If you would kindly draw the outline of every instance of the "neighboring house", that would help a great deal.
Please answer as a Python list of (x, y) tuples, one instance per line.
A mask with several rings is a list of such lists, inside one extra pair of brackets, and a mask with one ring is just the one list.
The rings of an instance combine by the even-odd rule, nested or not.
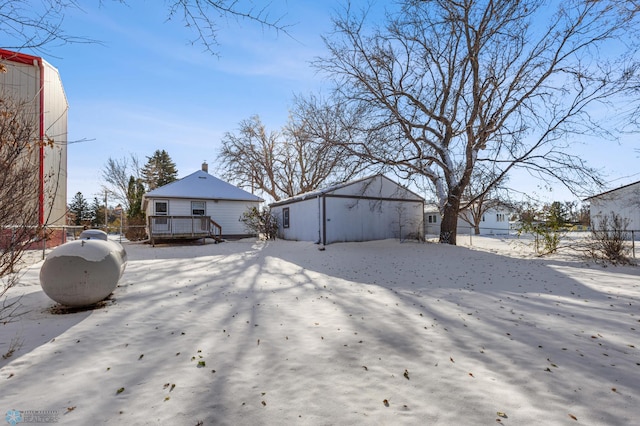
[[(508, 207), (499, 208), (491, 207), (483, 213), (479, 228), (480, 235), (508, 234), (510, 230), (510, 224), (509, 220), (512, 212)], [(438, 235), (440, 232), (440, 228), (442, 217), (436, 204), (430, 203), (425, 206), (425, 233), (429, 235)], [(475, 233), (474, 228), (469, 222), (473, 223), (470, 213), (466, 209), (459, 212), (457, 224), (457, 231), (458, 235)], [(469, 218), (467, 221), (463, 217)]]
[(27, 102), (28, 106), (33, 109), (37, 123), (37, 132), (31, 156), (28, 160), (38, 178), (37, 188), (32, 189), (38, 195), (37, 200), (38, 222), (32, 225), (47, 226), (47, 246), (54, 246), (65, 242), (66, 233), (63, 228), (66, 224), (67, 198), (67, 123), (68, 103), (58, 70), (48, 63), (42, 58), (21, 53), (0, 49), (0, 64), (2, 68), (0, 75), (0, 98), (7, 96), (19, 101)]
[(278, 219), (279, 237), (286, 240), (312, 241), (321, 244), (328, 244), (336, 242), (378, 240), (392, 238), (405, 239), (410, 238), (423, 239), (423, 221), (424, 199), (418, 195), (382, 175), (375, 176), (340, 184), (327, 188), (306, 193), (270, 204), (271, 210)]
[(640, 181), (615, 189), (595, 195), (584, 200), (590, 203), (590, 219), (592, 227), (598, 227), (605, 217), (612, 219), (611, 215), (615, 214), (628, 221), (627, 230), (640, 230)]
[(258, 208), (264, 200), (259, 197), (221, 180), (209, 174), (206, 162), (200, 170), (178, 180), (148, 192), (143, 197), (143, 206), (148, 222), (148, 235), (152, 242), (158, 239), (197, 238), (238, 238), (250, 236), (243, 223), (239, 220), (243, 213), (252, 207)]

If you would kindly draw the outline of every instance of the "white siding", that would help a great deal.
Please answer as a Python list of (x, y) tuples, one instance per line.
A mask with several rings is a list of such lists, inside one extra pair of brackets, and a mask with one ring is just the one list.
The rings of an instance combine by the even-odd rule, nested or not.
[(0, 73), (0, 84), (5, 94), (9, 96), (16, 97), (23, 100), (34, 103), (34, 106), (39, 103), (39, 68), (36, 61), (34, 64), (24, 64), (7, 60), (3, 61), (7, 68), (7, 73)]
[[(484, 215), (485, 220), (480, 222), (480, 235), (509, 234), (510, 228), (509, 219), (512, 213), (507, 210), (489, 209)], [(425, 212), (425, 232), (430, 235), (439, 234), (442, 218), (436, 207), (431, 206)], [(459, 213), (459, 217), (457, 223), (457, 233), (460, 235), (475, 233), (474, 228), (460, 216), (467, 214), (465, 211)], [(430, 223), (428, 219), (430, 215), (434, 221)], [(498, 215), (504, 219), (503, 221), (498, 220)]]
[(211, 202), (207, 202), (207, 214), (222, 227), (222, 231), (223, 235), (245, 235), (249, 233), (240, 220), (240, 218), (245, 211), (250, 207), (254, 207), (259, 208), (259, 203), (247, 201), (222, 201), (222, 200), (216, 203), (214, 200), (212, 210), (209, 209)]
[[(279, 237), (284, 239), (330, 243), (349, 241), (365, 241), (392, 238), (423, 237), (423, 199), (405, 188), (382, 176), (378, 175), (373, 177), (356, 181), (325, 190), (306, 194), (272, 205), (272, 211), (279, 219)], [(289, 227), (285, 228), (283, 222), (283, 209), (289, 209)]]
[[(2, 61), (7, 69), (7, 73), (0, 73), (0, 89), (3, 95), (14, 97), (15, 99), (28, 102), (33, 110), (35, 122), (39, 124), (40, 106), (40, 93), (43, 94), (43, 129), (38, 128), (36, 137), (40, 136), (40, 129), (45, 136), (45, 143), (53, 140), (53, 145), (45, 145), (43, 166), (44, 204), (43, 209), (44, 213), (43, 224), (52, 225), (64, 225), (66, 221), (67, 175), (67, 115), (68, 105), (61, 80), (58, 71), (44, 60), (42, 62), (44, 73), (42, 92), (40, 88), (40, 66), (35, 58), (32, 63), (25, 64), (18, 61), (25, 61), (22, 57), (15, 62), (9, 57)], [(33, 173), (40, 174), (39, 150), (33, 149)]]
[(345, 195), (361, 197), (390, 198), (401, 198), (411, 200), (421, 201), (420, 197), (392, 181), (382, 176), (378, 175), (368, 179), (366, 179), (349, 184), (327, 193), (334, 195)]
[[(321, 209), (319, 205), (319, 199), (316, 197), (281, 206), (274, 207), (273, 214), (278, 218), (280, 232), (279, 237), (286, 240), (307, 241), (320, 242), (320, 221)], [(282, 222), (282, 212), (285, 208), (289, 208), (289, 214), (290, 220), (288, 228), (284, 228)]]
[(54, 141), (53, 146), (46, 146), (44, 156), (45, 208), (45, 221), (50, 224), (64, 225), (66, 217), (67, 181), (67, 120), (68, 104), (58, 70), (44, 61), (44, 135), (45, 139)]
[[(250, 207), (254, 207), (259, 208), (259, 202), (242, 201), (216, 200), (161, 198), (168, 201), (168, 216), (191, 216), (191, 201), (206, 201), (206, 210), (205, 215), (210, 217), (222, 227), (222, 235), (245, 235), (250, 233), (245, 228), (243, 223), (239, 220), (243, 213)], [(145, 213), (149, 216), (154, 215), (154, 198), (149, 198), (146, 207)]]
[(600, 195), (590, 199), (590, 213), (592, 226), (598, 226), (603, 217), (609, 216), (613, 213), (629, 220), (627, 230), (640, 230), (640, 182), (623, 188)]
[(326, 243), (350, 241), (363, 241), (393, 238), (405, 238), (409, 234), (422, 235), (422, 203), (364, 199), (349, 199), (326, 197)]

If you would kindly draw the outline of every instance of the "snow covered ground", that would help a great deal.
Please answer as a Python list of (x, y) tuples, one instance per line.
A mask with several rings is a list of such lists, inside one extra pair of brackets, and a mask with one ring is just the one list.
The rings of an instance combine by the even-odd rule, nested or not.
[(112, 424), (143, 425), (354, 425), (438, 425), (541, 424), (636, 425), (640, 414), (640, 267), (602, 267), (575, 256), (534, 257), (530, 248), (497, 238), (467, 237), (457, 246), (395, 241), (331, 244), (322, 252), (312, 243), (243, 241), (191, 246), (155, 246), (124, 243), (130, 262), (112, 298), (103, 308), (67, 314), (52, 313), (55, 304), (40, 289), (38, 275), (42, 261), (29, 267), (9, 296), (9, 303), (19, 297), (26, 313), (13, 323), (0, 326), (0, 354), (7, 354), (13, 342), (17, 349), (6, 359), (0, 358), (0, 414), (31, 416), (49, 413), (62, 425)]

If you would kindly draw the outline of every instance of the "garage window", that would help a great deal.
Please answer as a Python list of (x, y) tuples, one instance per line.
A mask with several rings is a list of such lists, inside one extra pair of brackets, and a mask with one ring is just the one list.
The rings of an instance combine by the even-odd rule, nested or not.
[(283, 208), (283, 228), (289, 228), (290, 222), (290, 213), (289, 208)]

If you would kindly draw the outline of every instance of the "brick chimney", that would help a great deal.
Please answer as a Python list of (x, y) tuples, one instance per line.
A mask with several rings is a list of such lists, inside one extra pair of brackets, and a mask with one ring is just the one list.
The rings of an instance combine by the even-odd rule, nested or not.
[(205, 162), (202, 163), (202, 171), (206, 172), (207, 174), (208, 172), (208, 165), (205, 160)]

